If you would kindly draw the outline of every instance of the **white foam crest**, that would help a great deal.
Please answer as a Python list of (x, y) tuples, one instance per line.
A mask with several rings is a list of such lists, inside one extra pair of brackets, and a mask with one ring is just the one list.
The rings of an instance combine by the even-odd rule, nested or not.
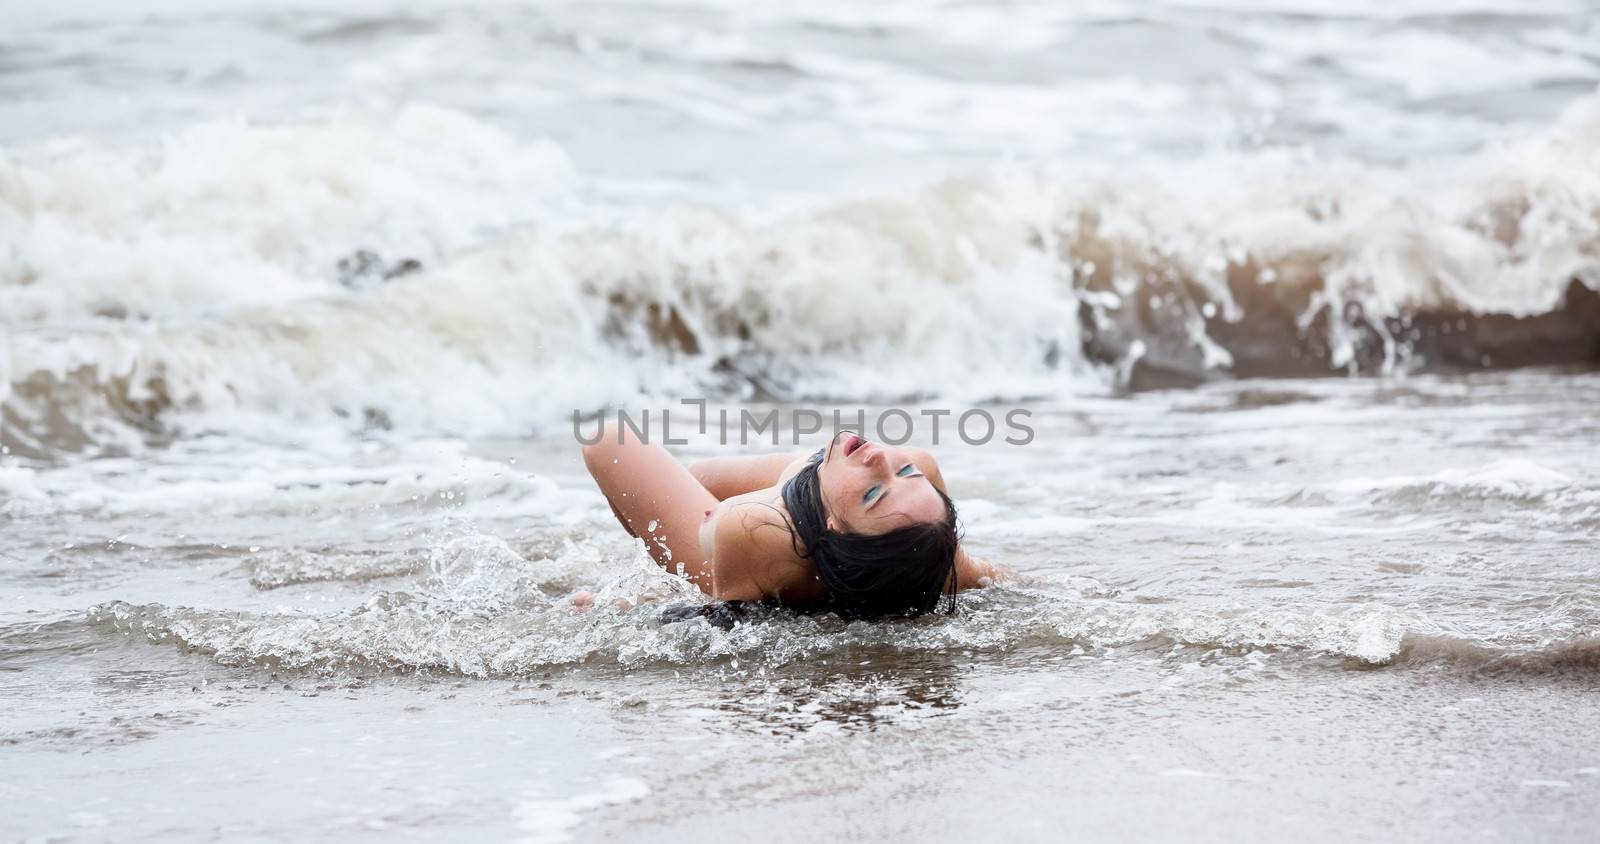
[[(539, 605), (550, 595), (566, 595), (581, 585), (592, 585), (597, 576), (609, 576), (612, 580), (600, 590), (601, 600), (634, 599), (649, 593), (660, 597), (699, 594), (682, 579), (663, 579), (660, 569), (642, 551), (638, 542), (609, 531), (597, 540), (595, 526), (573, 513), (540, 513), (566, 523), (566, 529), (540, 531), (533, 537), (520, 537), (516, 549), (500, 537), (476, 532), (474, 508), (459, 508), (442, 523), (431, 519), (420, 547), (400, 549), (305, 548), (250, 548), (250, 584), (264, 590), (319, 581), (355, 582), (414, 575), (410, 587), (436, 607), (469, 614), (504, 611), (515, 605)], [(620, 560), (624, 574), (611, 567), (601, 572), (600, 565)], [(496, 508), (494, 515), (505, 516), (504, 508)]]
[[(1453, 32), (1414, 28), (1372, 26), (1370, 22), (1343, 20), (1337, 24), (1314, 27), (1292, 27), (1252, 21), (1243, 30), (1262, 38), (1270, 37), (1275, 61), (1286, 64), (1319, 59), (1330, 60), (1340, 68), (1376, 83), (1398, 86), (1413, 100), (1518, 88), (1531, 89), (1544, 82), (1566, 79), (1588, 79), (1595, 73), (1591, 65), (1579, 56), (1553, 51), (1528, 50), (1514, 39), (1470, 39)], [(1366, 37), (1351, 38), (1357, 31)]]
[[(477, 676), (518, 676), (553, 665), (606, 662), (624, 665), (699, 665), (732, 658), (773, 666), (837, 656), (858, 648), (885, 648), (905, 652), (943, 652), (966, 649), (1008, 649), (1042, 645), (1078, 645), (1103, 649), (1145, 646), (1231, 650), (1269, 649), (1326, 654), (1381, 665), (1401, 653), (1405, 637), (1441, 633), (1423, 615), (1384, 606), (1332, 607), (1305, 605), (1229, 610), (1137, 605), (1064, 594), (1008, 592), (964, 595), (962, 615), (954, 619), (930, 616), (899, 623), (842, 622), (834, 616), (785, 616), (742, 622), (725, 631), (700, 619), (660, 625), (654, 603), (623, 612), (602, 599), (588, 613), (573, 613), (559, 598), (528, 587), (518, 595), (501, 591), (508, 581), (491, 577), (497, 585), (486, 590), (470, 586), (444, 597), (385, 592), (354, 611), (333, 614), (236, 612), (114, 602), (93, 608), (89, 619), (157, 642), (175, 640), (231, 664), (267, 661), (296, 668), (361, 664), (410, 669), (439, 669)], [(487, 557), (467, 552), (480, 566)]]
[(42, 501), (47, 497), (45, 492), (38, 487), (36, 470), (18, 466), (0, 465), (0, 512), (8, 512), (12, 507), (14, 501), (19, 509), (21, 500)]
[(264, 450), (251, 455), (239, 448), (218, 454), (187, 453), (188, 461), (169, 464), (135, 464), (132, 460), (112, 459), (42, 469), (14, 468), (0, 470), (0, 483), (18, 499), (6, 505), (5, 511), (39, 516), (75, 512), (115, 516), (198, 513), (233, 516), (275, 516), (370, 511), (444, 510), (468, 518), (560, 513), (573, 506), (553, 480), (464, 453), (463, 443), (419, 441), (345, 465), (320, 465)]
[(1320, 285), (1330, 306), (1356, 301), (1377, 314), (1392, 315), (1407, 309), (1447, 307), (1482, 313), (1535, 314), (1551, 309), (1574, 277), (1600, 288), (1600, 96), (1591, 96), (1573, 105), (1549, 131), (1518, 143), (1501, 144), (1470, 156), (1396, 168), (1311, 159), (1293, 151), (1281, 150), (1215, 160), (1211, 166), (1192, 168), (1185, 182), (1145, 179), (1125, 184), (1100, 176), (1101, 202), (1084, 206), (1098, 211), (1097, 233), (1113, 243), (1133, 273), (1154, 264), (1174, 266), (1178, 275), (1203, 283), (1222, 301), (1231, 301), (1226, 278), (1229, 267), (1258, 266), (1257, 284)]
[(534, 566), (508, 546), (503, 539), (491, 535), (476, 534), (456, 537), (430, 550), (426, 575), (420, 586), (433, 601), (475, 610), (506, 608), (520, 595), (529, 594), (537, 578)]
[(524, 840), (529, 844), (554, 844), (572, 839), (574, 829), (581, 825), (584, 815), (602, 807), (637, 801), (650, 794), (650, 788), (642, 781), (630, 777), (610, 776), (600, 789), (563, 798), (536, 798), (527, 800), (517, 806), (515, 812), (519, 827), (529, 836)]
[[(84, 329), (25, 329), (10, 336), (11, 394), (4, 407), (26, 427), (66, 417), (92, 441), (116, 441), (119, 420), (185, 433), (330, 422), (471, 434), (508, 433), (562, 423), (569, 413), (656, 396), (727, 394), (763, 387), (778, 395), (864, 398), (932, 394), (955, 400), (1104, 389), (1106, 377), (1084, 361), (1080, 306), (1092, 305), (1098, 314), (1150, 311), (1132, 324), (1158, 346), (1173, 332), (1188, 335), (1199, 370), (1229, 366), (1231, 354), (1209, 338), (1201, 307), (1173, 299), (1174, 285), (1193, 284), (1226, 319), (1251, 320), (1256, 309), (1302, 300), (1301, 333), (1325, 332), (1332, 367), (1349, 366), (1360, 340), (1346, 306), (1359, 305), (1361, 325), (1423, 309), (1525, 316), (1550, 311), (1574, 278), (1600, 289), (1600, 97), (1590, 97), (1543, 135), (1454, 161), (1394, 168), (1322, 160), (1283, 150), (1225, 156), (1143, 172), (1015, 167), (907, 193), (806, 208), (735, 212), (679, 206), (613, 226), (566, 232), (521, 230), (431, 272), (364, 292), (231, 310), (201, 318)], [(1277, 352), (1285, 361), (1299, 352), (1291, 336)], [(1148, 348), (1135, 336), (1129, 355)]]
[(148, 145), (70, 137), (0, 153), (0, 239), (12, 247), (0, 255), (0, 324), (13, 326), (102, 315), (156, 319), (287, 300), (336, 290), (336, 263), (360, 248), (431, 265), (513, 223), (536, 219), (573, 183), (572, 166), (560, 148), (548, 142), (524, 143), (463, 113), (414, 104), (384, 118), (342, 114), (277, 125), (231, 122), (196, 125)]
[(166, 422), (181, 431), (237, 430), (253, 412), (312, 422), (337, 414), (360, 422), (376, 414), (395, 427), (483, 434), (514, 431), (647, 394), (695, 395), (727, 380), (716, 368), (727, 362), (790, 394), (865, 395), (880, 392), (1037, 392), (1060, 380), (1042, 361), (1049, 353), (1075, 345), (1074, 301), (1053, 260), (1027, 245), (1032, 221), (1018, 205), (1028, 196), (950, 184), (923, 195), (866, 202), (764, 221), (692, 208), (668, 213), (638, 226), (561, 238), (533, 233), (508, 239), (435, 273), (355, 296), (236, 311), (227, 318), (66, 334), (37, 331), (13, 337), (18, 377), (63, 383), (89, 372), (124, 404), (155, 401), (174, 408)]
[(1401, 475), (1376, 478), (1353, 478), (1339, 482), (1334, 488), (1340, 492), (1362, 494), (1377, 492), (1392, 494), (1420, 494), (1430, 496), (1458, 498), (1467, 497), (1541, 501), (1552, 494), (1570, 491), (1581, 492), (1571, 477), (1525, 458), (1506, 458), (1473, 468), (1450, 468), (1426, 475)]
[(364, 581), (415, 574), (427, 563), (421, 552), (349, 552), (343, 551), (321, 552), (301, 549), (276, 549), (253, 554), (248, 560), (251, 585), (259, 589), (270, 590), (299, 584), (330, 581)]

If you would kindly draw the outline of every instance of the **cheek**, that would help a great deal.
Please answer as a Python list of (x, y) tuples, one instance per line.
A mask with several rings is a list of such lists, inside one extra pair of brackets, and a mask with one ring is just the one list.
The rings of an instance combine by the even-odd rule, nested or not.
[(911, 520), (922, 523), (930, 523), (942, 520), (947, 515), (942, 499), (930, 489), (928, 493), (916, 497), (908, 502), (906, 514)]

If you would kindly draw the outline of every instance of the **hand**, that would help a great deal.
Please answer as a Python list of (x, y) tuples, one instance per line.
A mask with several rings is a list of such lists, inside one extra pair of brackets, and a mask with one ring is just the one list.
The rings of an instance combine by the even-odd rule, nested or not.
[(987, 588), (995, 583), (1015, 578), (1015, 572), (1004, 566), (996, 564), (986, 559), (970, 557), (963, 548), (958, 548), (956, 560), (957, 586), (958, 590), (973, 588)]
[[(564, 602), (569, 613), (578, 614), (586, 612), (594, 608), (598, 593), (587, 590), (571, 593)], [(623, 597), (616, 597), (611, 599), (611, 604), (618, 612), (625, 612), (648, 600), (654, 599), (644, 597), (631, 599)]]

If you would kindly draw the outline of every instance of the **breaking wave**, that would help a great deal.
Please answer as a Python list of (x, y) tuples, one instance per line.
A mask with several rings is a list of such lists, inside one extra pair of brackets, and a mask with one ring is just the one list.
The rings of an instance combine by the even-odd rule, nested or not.
[(1600, 637), (1582, 636), (1556, 641), (1539, 646), (1517, 649), (1499, 648), (1468, 640), (1421, 635), (1406, 638), (1394, 661), (1415, 665), (1447, 665), (1466, 668), (1487, 675), (1520, 676), (1579, 675), (1593, 676), (1600, 673)]
[(574, 213), (582, 186), (558, 148), (520, 143), (460, 113), (412, 107), (386, 125), (331, 121), (301, 125), (200, 127), (156, 149), (57, 144), (0, 155), (0, 237), (17, 246), (1, 256), (0, 443), (20, 454), (132, 448), (173, 436), (309, 424), (473, 434), (513, 433), (560, 423), (569, 411), (626, 403), (651, 394), (864, 400), (936, 395), (965, 401), (1184, 384), (1228, 376), (1382, 373), (1600, 361), (1600, 95), (1579, 102), (1543, 134), (1458, 158), (1386, 168), (1274, 149), (1136, 168), (1077, 162), (1003, 168), (902, 194), (746, 212), (678, 206), (609, 220)]
[(516, 676), (554, 665), (593, 663), (683, 665), (737, 658), (777, 665), (847, 653), (857, 647), (910, 652), (1059, 645), (1100, 648), (1142, 645), (1313, 650), (1382, 664), (1399, 652), (1404, 628), (1394, 619), (1364, 612), (1342, 617), (1273, 612), (1234, 620), (1165, 618), (1160, 610), (1086, 606), (1021, 608), (1015, 600), (967, 599), (964, 618), (931, 617), (899, 623), (844, 623), (836, 618), (776, 616), (723, 630), (701, 620), (661, 625), (655, 605), (620, 613), (604, 609), (580, 615), (529, 598), (497, 614), (452, 613), (405, 593), (385, 593), (353, 611), (334, 614), (275, 614), (112, 603), (91, 610), (89, 619), (112, 629), (198, 650), (231, 665), (258, 662), (297, 668), (348, 665), (438, 670), (485, 676)]
[(722, 629), (700, 618), (666, 624), (655, 603), (623, 612), (604, 608), (574, 615), (552, 598), (526, 597), (497, 612), (467, 612), (405, 593), (382, 593), (354, 611), (320, 614), (225, 611), (114, 602), (94, 607), (86, 617), (92, 627), (198, 651), (228, 665), (257, 664), (300, 669), (372, 668), (437, 671), (476, 676), (518, 677), (562, 665), (691, 666), (743, 661), (767, 667), (844, 657), (863, 652), (909, 655), (955, 651), (1004, 651), (1041, 647), (1099, 653), (1127, 649), (1198, 659), (1210, 654), (1288, 653), (1344, 659), (1353, 667), (1414, 667), (1446, 665), (1495, 674), (1555, 674), (1600, 672), (1600, 645), (1592, 637), (1528, 646), (1497, 645), (1444, 634), (1421, 617), (1386, 608), (1285, 607), (1237, 612), (1195, 611), (1003, 592), (964, 597), (962, 614), (888, 623), (844, 622), (836, 618), (771, 613)]

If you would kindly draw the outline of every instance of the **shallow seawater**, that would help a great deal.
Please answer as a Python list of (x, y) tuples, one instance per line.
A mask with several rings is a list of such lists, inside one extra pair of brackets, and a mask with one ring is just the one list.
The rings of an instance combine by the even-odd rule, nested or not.
[[(1473, 376), (1220, 383), (1203, 389), (1033, 403), (1034, 443), (938, 448), (972, 548), (1022, 572), (1017, 584), (964, 595), (958, 615), (879, 625), (776, 615), (720, 630), (701, 620), (661, 625), (659, 607), (698, 599), (662, 573), (616, 527), (565, 434), (522, 439), (344, 442), (293, 450), (198, 438), (130, 462), (111, 459), (9, 470), (0, 659), (11, 828), (25, 837), (305, 837), (698, 838), (757, 822), (782, 841), (824, 834), (1190, 838), (1586, 838), (1600, 786), (1600, 642), (1596, 532), (1600, 530), (1595, 375), (1524, 371)], [(657, 599), (637, 609), (569, 613), (560, 599), (578, 588)]]
[[(745, 832), (776, 840), (1592, 840), (1600, 807), (1600, 7), (1593, 2), (971, 2), (645, 3), (359, 0), (314, 10), (295, 0), (65, 0), (9, 13), (0, 38), (0, 838), (30, 840), (717, 840)], [(661, 610), (704, 600), (621, 532), (579, 461), (568, 414), (674, 406), (692, 396), (732, 410), (1029, 409), (1036, 437), (1024, 447), (915, 434), (941, 461), (972, 549), (1016, 568), (1018, 581), (962, 596), (957, 614), (880, 625), (765, 614), (732, 627), (661, 621)], [(775, 446), (719, 446), (700, 435), (680, 449), (685, 459)], [(575, 590), (599, 590), (597, 610), (568, 612)]]

